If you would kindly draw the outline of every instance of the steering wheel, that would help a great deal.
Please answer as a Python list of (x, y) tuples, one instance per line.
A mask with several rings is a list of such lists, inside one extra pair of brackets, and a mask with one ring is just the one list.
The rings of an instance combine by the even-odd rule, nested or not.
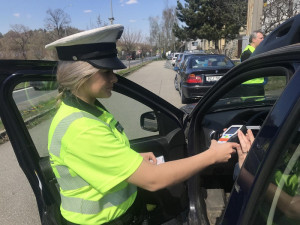
[(257, 113), (250, 117), (246, 124), (246, 126), (257, 125), (262, 125), (262, 124), (264, 121), (269, 112), (269, 110), (265, 110), (263, 111), (262, 111), (258, 113)]

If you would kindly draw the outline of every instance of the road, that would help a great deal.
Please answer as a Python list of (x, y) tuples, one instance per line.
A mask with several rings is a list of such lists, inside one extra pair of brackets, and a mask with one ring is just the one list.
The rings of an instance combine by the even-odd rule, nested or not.
[[(0, 169), (1, 173), (0, 180), (0, 224), (11, 225), (21, 224), (24, 225), (40, 225), (40, 222), (35, 198), (27, 180), (19, 167), (11, 146), (10, 142), (6, 142), (5, 144), (0, 145), (0, 150), (1, 154), (0, 161)], [(127, 78), (136, 82), (142, 86), (146, 87), (151, 91), (170, 102), (177, 107), (181, 107), (180, 97), (177, 91), (175, 90), (173, 81), (175, 73), (172, 68), (169, 62), (163, 61), (156, 61), (149, 64), (127, 77)], [(34, 141), (39, 149), (43, 149), (46, 155), (47, 146), (45, 144), (47, 141), (47, 134), (41, 132), (41, 130), (46, 131), (49, 126), (50, 121), (44, 121), (44, 122), (35, 127), (30, 130), (31, 135), (37, 139)]]

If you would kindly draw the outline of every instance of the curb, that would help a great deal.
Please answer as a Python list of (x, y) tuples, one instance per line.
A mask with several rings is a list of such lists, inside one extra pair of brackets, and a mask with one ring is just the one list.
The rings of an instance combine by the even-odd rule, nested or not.
[[(54, 107), (50, 109), (42, 112), (40, 114), (33, 116), (29, 118), (24, 121), (25, 125), (27, 125), (31, 122), (45, 115), (51, 111), (55, 109), (55, 107)], [(3, 140), (3, 143), (6, 142), (5, 140), (7, 136), (7, 133), (5, 129), (3, 130), (1, 130), (0, 133), (0, 140)], [(6, 139), (9, 140), (9, 138)]]

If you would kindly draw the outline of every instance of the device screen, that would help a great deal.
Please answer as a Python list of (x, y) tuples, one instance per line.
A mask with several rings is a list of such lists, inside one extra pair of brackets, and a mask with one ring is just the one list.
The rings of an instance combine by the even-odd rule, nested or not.
[(227, 132), (226, 130), (226, 134), (233, 134), (240, 128), (238, 127), (231, 127)]

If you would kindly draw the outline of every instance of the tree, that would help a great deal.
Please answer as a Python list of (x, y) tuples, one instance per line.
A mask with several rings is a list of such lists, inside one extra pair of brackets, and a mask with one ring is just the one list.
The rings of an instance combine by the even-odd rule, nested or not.
[(126, 53), (129, 53), (136, 50), (138, 46), (137, 47), (138, 43), (141, 43), (142, 39), (141, 31), (134, 32), (129, 29), (124, 29), (124, 31), (121, 37), (119, 45)]
[(55, 40), (61, 38), (68, 35), (67, 32), (66, 28), (68, 27), (71, 22), (71, 20), (70, 16), (61, 9), (57, 9), (53, 10), (52, 9), (48, 9), (46, 13), (47, 15), (47, 17), (45, 19), (45, 28), (49, 31), (54, 31), (55, 37), (52, 38)]
[(265, 33), (267, 34), (269, 33), (275, 28), (281, 24), (286, 20), (298, 14), (300, 10), (300, 3), (299, 1), (291, 0), (284, 0), (286, 1), (278, 0), (273, 0), (271, 1), (269, 0), (264, 3), (263, 13), (261, 21), (262, 27)]
[(177, 18), (182, 22), (182, 26), (175, 24), (173, 29), (175, 36), (181, 40), (188, 40), (205, 39), (210, 41), (214, 41), (216, 49), (219, 49), (218, 42), (221, 39), (232, 40), (239, 34), (240, 28), (246, 26), (247, 4), (246, 0), (185, 0), (184, 7), (179, 0), (177, 3)]
[(175, 51), (176, 41), (176, 39), (173, 32), (173, 27), (177, 22), (176, 11), (175, 7), (170, 7), (166, 6), (162, 13), (162, 19), (160, 20), (159, 16), (155, 17), (149, 17), (150, 31), (150, 36), (149, 40), (151, 45), (154, 46), (161, 51), (164, 52), (171, 50)]
[(162, 45), (160, 40), (160, 36), (162, 35), (161, 27), (159, 25), (159, 17), (149, 17), (150, 31), (150, 33), (149, 42), (151, 46), (155, 46), (156, 49), (160, 49), (161, 45)]
[(32, 31), (27, 27), (23, 25), (19, 24), (14, 24), (16, 25), (11, 25), (11, 30), (5, 35), (5, 39), (9, 41), (5, 42), (7, 43), (7, 47), (15, 52), (17, 56), (15, 57), (19, 58), (21, 57), (26, 60), (27, 58), (28, 44), (29, 46), (30, 39), (32, 36)]
[(169, 50), (173, 49), (173, 51), (175, 51), (174, 46), (175, 48), (175, 43), (176, 41), (175, 36), (173, 32), (173, 28), (174, 24), (177, 24), (176, 10), (175, 7), (169, 8), (171, 7), (167, 7), (163, 10), (162, 15), (162, 31), (161, 35), (163, 38), (163, 45), (165, 50)]

